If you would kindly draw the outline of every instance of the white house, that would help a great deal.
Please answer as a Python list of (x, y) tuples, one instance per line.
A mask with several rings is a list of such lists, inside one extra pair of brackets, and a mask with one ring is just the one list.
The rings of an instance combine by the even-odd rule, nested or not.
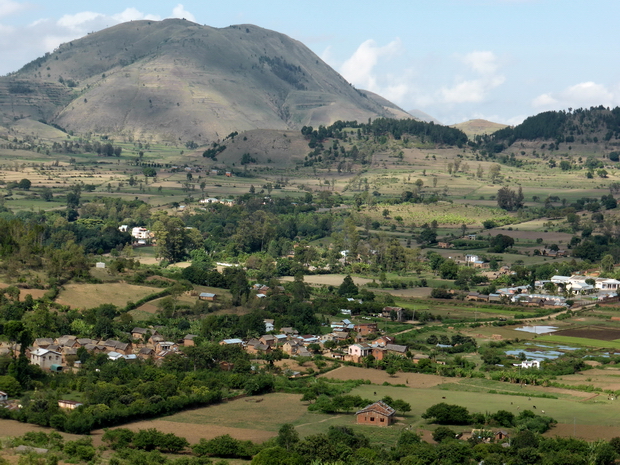
[(136, 239), (143, 240), (145, 240), (149, 239), (150, 235), (150, 231), (147, 229), (143, 227), (135, 227), (133, 228), (132, 229), (131, 236)]
[(618, 290), (620, 287), (620, 281), (614, 279), (608, 278), (596, 278), (595, 281), (595, 286), (597, 289), (604, 290)]
[(529, 361), (525, 360), (527, 361), (523, 361), (519, 364), (513, 364), (514, 366), (526, 369), (533, 368), (540, 368), (540, 361), (538, 360), (533, 360)]
[(41, 369), (51, 369), (53, 365), (57, 366), (61, 366), (62, 362), (62, 357), (61, 353), (51, 350), (39, 348), (30, 352), (30, 363), (34, 365), (38, 365)]

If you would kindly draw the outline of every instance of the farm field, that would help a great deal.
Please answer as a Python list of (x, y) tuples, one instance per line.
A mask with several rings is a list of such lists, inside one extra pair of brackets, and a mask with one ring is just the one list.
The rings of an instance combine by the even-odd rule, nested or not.
[[(340, 286), (347, 274), (323, 274), (321, 275), (304, 275), (304, 281), (306, 284), (317, 285), (317, 286), (324, 285)], [(361, 286), (372, 282), (372, 279), (363, 278), (352, 276), (353, 281), (356, 285)], [(292, 282), (295, 278), (291, 276), (287, 276), (280, 278), (281, 281), (288, 282)]]
[(66, 284), (56, 300), (60, 304), (67, 305), (73, 308), (81, 308), (85, 309), (97, 307), (102, 304), (113, 304), (119, 306), (125, 306), (128, 301), (136, 301), (146, 296), (162, 290), (161, 288), (150, 287), (134, 285), (123, 283), (109, 283), (105, 284)]
[(543, 336), (539, 336), (537, 341), (551, 342), (559, 344), (567, 344), (601, 348), (616, 349), (620, 349), (620, 341), (606, 341), (604, 340), (579, 337), (562, 336), (553, 334)]
[[(590, 385), (605, 390), (620, 391), (620, 368), (613, 366), (606, 366), (604, 367), (599, 367), (584, 371), (576, 374), (559, 376), (558, 381), (564, 384), (571, 385)], [(601, 393), (602, 398), (606, 396)]]
[(620, 328), (614, 328), (603, 326), (597, 326), (593, 325), (572, 329), (567, 329), (555, 332), (554, 336), (579, 338), (594, 339), (604, 341), (615, 341), (620, 339)]
[[(331, 426), (348, 426), (367, 435), (373, 443), (392, 444), (404, 424), (414, 426), (418, 431), (426, 434), (436, 426), (428, 424), (420, 417), (429, 406), (442, 402), (464, 405), (472, 412), (492, 412), (502, 409), (518, 414), (520, 410), (529, 409), (539, 412), (543, 410), (559, 422), (561, 426), (550, 431), (548, 435), (573, 436), (573, 420), (576, 425), (574, 429), (578, 437), (589, 439), (596, 437), (614, 437), (620, 430), (620, 403), (607, 400), (607, 396), (555, 388), (545, 388), (538, 386), (524, 386), (479, 379), (444, 378), (440, 376), (408, 373), (398, 373), (394, 378), (381, 371), (354, 367), (341, 367), (321, 377), (340, 379), (368, 379), (374, 384), (363, 384), (353, 389), (350, 394), (373, 400), (388, 396), (410, 402), (413, 411), (400, 418), (393, 428), (375, 428), (371, 426), (356, 425), (354, 413), (343, 413), (332, 415), (308, 412), (306, 403), (300, 401), (301, 396), (297, 394), (274, 393), (256, 397), (242, 398), (203, 408), (185, 411), (157, 420), (136, 422), (124, 426), (134, 430), (154, 427), (163, 432), (173, 432), (187, 438), (190, 443), (198, 442), (200, 438), (208, 439), (224, 434), (237, 438), (262, 442), (276, 435), (279, 428), (283, 423), (290, 423), (294, 425), (302, 437), (326, 431)], [(538, 397), (542, 394), (552, 394), (558, 399)], [(597, 370), (593, 375), (604, 376), (606, 370)], [(383, 385), (384, 381), (405, 386)], [(597, 429), (596, 436), (590, 430), (594, 425)], [(95, 431), (95, 439), (103, 432)]]

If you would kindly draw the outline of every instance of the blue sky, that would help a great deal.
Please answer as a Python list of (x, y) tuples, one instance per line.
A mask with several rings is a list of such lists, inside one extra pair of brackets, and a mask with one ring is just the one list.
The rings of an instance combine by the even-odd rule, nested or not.
[(620, 9), (619, 0), (410, 0), (365, 2), (345, 0), (308, 2), (271, 0), (226, 2), (202, 0), (165, 1), (123, 0), (90, 1), (58, 0), (0, 0), (0, 75), (11, 72), (62, 43), (127, 20), (181, 17), (214, 27), (248, 23), (283, 33), (304, 43), (358, 88), (370, 90), (386, 97), (406, 110), (421, 109), (447, 125), (477, 118), (516, 125), (526, 117), (545, 110), (620, 105), (620, 41), (616, 32)]

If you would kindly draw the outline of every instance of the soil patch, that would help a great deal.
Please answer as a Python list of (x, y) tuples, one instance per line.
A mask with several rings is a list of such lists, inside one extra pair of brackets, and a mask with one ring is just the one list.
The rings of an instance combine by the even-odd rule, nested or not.
[(331, 378), (342, 380), (354, 380), (358, 379), (367, 380), (374, 384), (382, 384), (385, 382), (392, 384), (401, 384), (413, 388), (429, 388), (449, 382), (458, 383), (459, 378), (444, 378), (440, 376), (434, 375), (415, 373), (397, 373), (393, 376), (388, 375), (385, 371), (375, 369), (344, 366), (318, 376), (320, 377)]
[(620, 329), (618, 329), (602, 326), (595, 326), (593, 325), (580, 328), (563, 330), (555, 332), (553, 335), (564, 336), (593, 339), (607, 341), (614, 341), (620, 339)]
[[(36, 425), (26, 423), (22, 423), (14, 420), (0, 419), (0, 437), (17, 437), (29, 432), (44, 432), (48, 434), (56, 430), (52, 428), (43, 427)], [(76, 440), (84, 437), (82, 436), (59, 432), (63, 436), (65, 440)]]
[[(20, 288), (20, 300), (23, 301), (26, 295), (30, 294), (34, 299), (37, 299), (42, 298), (47, 291), (46, 290), (38, 289), (24, 289)], [(0, 283), (0, 289), (4, 289), (11, 286), (11, 285), (3, 283)]]

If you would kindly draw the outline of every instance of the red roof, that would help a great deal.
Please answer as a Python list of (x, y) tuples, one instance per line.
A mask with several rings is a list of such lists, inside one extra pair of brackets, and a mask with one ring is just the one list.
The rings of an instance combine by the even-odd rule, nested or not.
[(382, 401), (378, 401), (374, 403), (367, 406), (363, 409), (357, 412), (356, 411), (356, 415), (361, 413), (372, 412), (389, 417), (395, 415), (395, 410), (388, 405)]

